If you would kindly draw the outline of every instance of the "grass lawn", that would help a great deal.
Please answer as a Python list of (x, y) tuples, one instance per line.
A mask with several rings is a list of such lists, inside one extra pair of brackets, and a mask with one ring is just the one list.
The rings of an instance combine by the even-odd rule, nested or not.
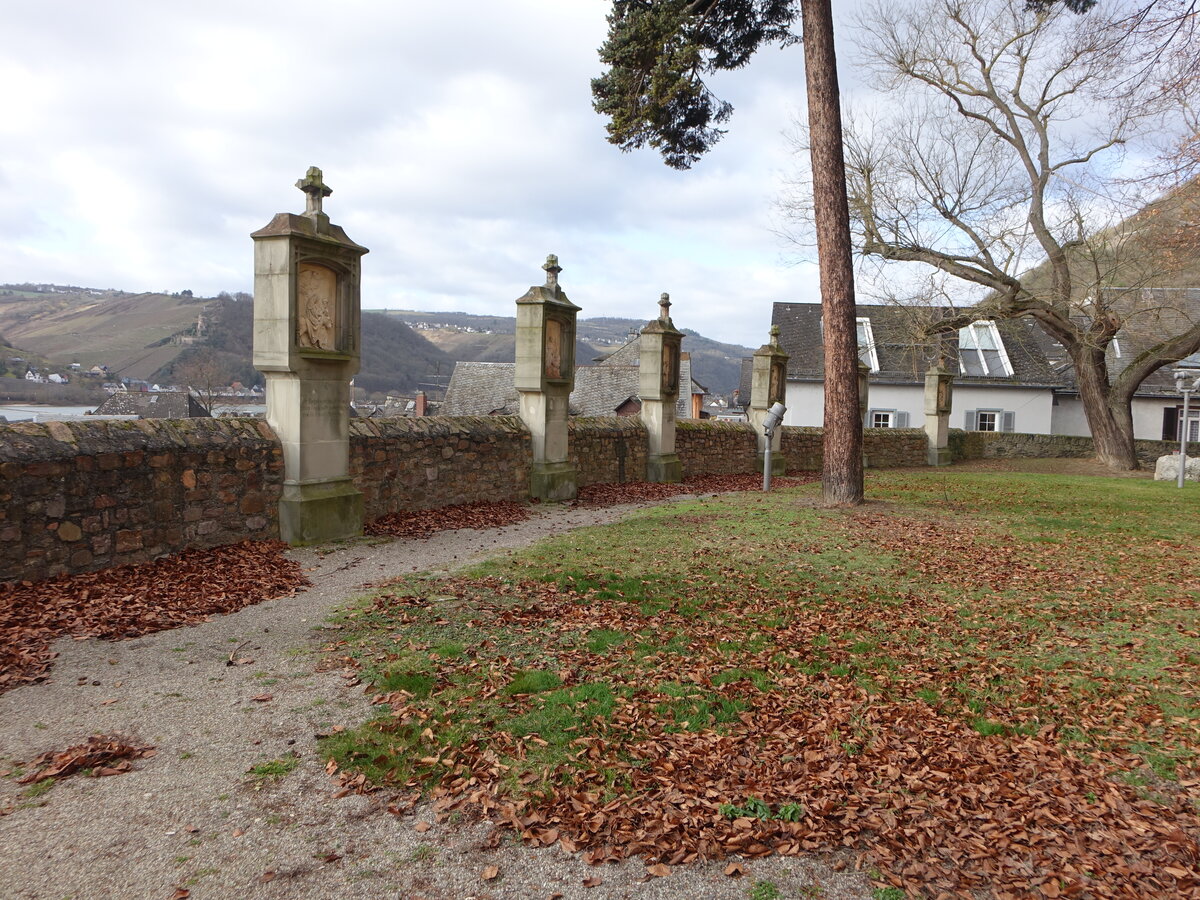
[(1200, 896), (1200, 488), (1141, 480), (912, 470), (868, 474), (868, 504), (855, 510), (820, 510), (815, 484), (770, 494), (734, 494), (648, 509), (617, 525), (571, 532), (512, 557), (445, 578), (406, 578), (364, 600), (341, 617), (347, 639), (333, 650), (354, 660), (376, 692), (378, 716), (322, 745), (342, 771), (399, 792), (432, 794), (441, 808), (479, 811), (516, 829), (530, 842), (583, 851), (592, 862), (634, 855), (668, 865), (733, 853), (750, 856), (852, 849), (877, 884), (919, 896), (979, 891), (999, 897)]

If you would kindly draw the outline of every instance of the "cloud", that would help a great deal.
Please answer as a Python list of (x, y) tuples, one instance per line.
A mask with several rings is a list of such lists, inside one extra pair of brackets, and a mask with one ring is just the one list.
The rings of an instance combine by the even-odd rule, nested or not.
[(668, 170), (651, 150), (624, 155), (605, 141), (604, 121), (591, 110), (589, 80), (601, 70), (594, 51), (605, 35), (605, 0), (451, 0), (439, 4), (319, 3), (309, 0), (170, 4), (115, 0), (91, 5), (26, 4), (6, 14), (6, 54), (0, 65), (8, 99), (0, 125), (0, 186), (7, 198), (0, 216), (0, 280), (61, 282), (130, 289), (250, 290), (252, 275), (250, 234), (281, 210), (302, 210), (303, 198), (291, 185), (311, 165), (320, 165), (334, 192), (325, 209), (355, 239), (372, 249), (364, 261), (364, 305), (511, 312), (513, 300), (541, 276), (540, 263), (552, 251), (563, 257), (565, 283), (588, 315), (653, 316), (662, 289), (678, 297), (676, 323), (716, 338), (758, 346), (765, 337), (772, 301), (815, 299), (814, 281), (808, 269), (789, 267), (771, 227), (771, 208), (788, 155), (782, 132), (803, 88), (801, 50), (769, 51), (746, 70), (721, 76), (717, 89), (738, 108), (725, 141), (689, 173)]

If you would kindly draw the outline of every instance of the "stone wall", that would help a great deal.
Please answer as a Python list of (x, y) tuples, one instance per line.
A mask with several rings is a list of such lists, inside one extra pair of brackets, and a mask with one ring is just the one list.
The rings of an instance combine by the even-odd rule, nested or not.
[(529, 494), (531, 449), (529, 433), (516, 416), (481, 417), (357, 418), (350, 421), (350, 475), (364, 495), (364, 516), (367, 522), (404, 509), (420, 509), (487, 500), (525, 500)]
[(638, 417), (597, 417), (571, 419), (568, 424), (569, 444), (569, 460), (576, 467), (578, 487), (596, 483), (614, 483), (645, 480), (648, 450), (648, 436), (644, 425)]
[(823, 465), (823, 429), (818, 427), (802, 426), (783, 426), (781, 436), (781, 452), (787, 463), (787, 473), (820, 472)]
[(757, 440), (753, 427), (746, 423), (705, 420), (678, 422), (676, 432), (676, 450), (681, 460), (685, 479), (691, 476), (709, 474), (739, 474), (759, 471), (757, 456)]
[[(864, 428), (864, 457), (867, 468), (881, 468), (923, 466), (927, 465), (927, 438), (923, 429), (896, 429)], [(787, 472), (804, 472), (821, 471), (823, 464), (823, 429), (814, 427), (786, 426), (782, 429), (781, 450), (787, 462)]]
[[(283, 480), (281, 446), (264, 421), (251, 419), (185, 420), (100, 421), (0, 424), (0, 583), (139, 562), (184, 549), (278, 536), (277, 508)], [(484, 500), (523, 500), (529, 496), (531, 437), (517, 417), (425, 417), (351, 420), (350, 474), (363, 494), (367, 521), (392, 512)], [(646, 478), (647, 432), (638, 418), (574, 419), (570, 425), (570, 458), (577, 467), (579, 486), (595, 483)], [(760, 472), (755, 433), (748, 423), (679, 422), (676, 443), (685, 476)], [(880, 430), (868, 435), (867, 453), (870, 465), (921, 465), (924, 460), (924, 434), (916, 430)], [(793, 471), (820, 469), (821, 429), (787, 427), (783, 433), (783, 451)]]
[(282, 454), (271, 430), (261, 421), (245, 419), (192, 419), (120, 421), (25, 423), (0, 426), (0, 581), (36, 580), (62, 573), (87, 571), (128, 563), (137, 563), (190, 547), (209, 547), (251, 538), (274, 538), (278, 534), (277, 509), (283, 475)]
[[(965, 460), (999, 458), (1088, 458), (1096, 456), (1092, 437), (994, 432), (969, 432), (952, 428), (948, 437), (953, 460)], [(1179, 444), (1171, 441), (1139, 440), (1134, 443), (1141, 467), (1153, 469), (1158, 457), (1176, 452)]]

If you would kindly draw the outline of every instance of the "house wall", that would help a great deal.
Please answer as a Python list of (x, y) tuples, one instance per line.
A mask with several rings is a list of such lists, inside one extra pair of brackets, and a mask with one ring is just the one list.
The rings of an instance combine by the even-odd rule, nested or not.
[[(956, 384), (954, 388), (950, 422), (952, 427), (963, 427), (967, 410), (994, 409), (1014, 412), (1016, 431), (1052, 434), (1053, 395), (1049, 389), (990, 387)], [(822, 384), (788, 381), (785, 402), (788, 408), (785, 418), (785, 425), (816, 427), (823, 425), (824, 390)], [(924, 423), (924, 387), (915, 385), (872, 384), (869, 389), (869, 408), (908, 411), (910, 427), (922, 427)]]
[[(282, 452), (274, 433), (263, 420), (222, 418), (0, 424), (0, 582), (32, 580), (144, 561), (189, 548), (278, 537), (277, 509), (283, 482)], [(484, 500), (524, 500), (529, 494), (531, 437), (517, 417), (425, 417), (352, 420), (349, 472), (362, 493), (368, 521), (396, 511)], [(579, 484), (645, 479), (647, 435), (639, 419), (611, 417), (570, 422), (570, 457), (577, 467)], [(685, 475), (758, 473), (757, 437), (750, 423), (707, 421), (678, 422), (676, 444)], [(919, 430), (877, 430), (866, 438), (868, 465), (922, 465), (925, 458), (925, 438)], [(784, 428), (783, 454), (795, 454), (791, 470), (820, 469), (822, 431)]]
[[(1135, 398), (1132, 404), (1132, 411), (1134, 426), (1134, 438), (1140, 440), (1162, 440), (1163, 409), (1179, 406), (1182, 399)], [(1053, 411), (1053, 433), (1059, 434), (1091, 437), (1082, 403), (1078, 397), (1060, 395)]]

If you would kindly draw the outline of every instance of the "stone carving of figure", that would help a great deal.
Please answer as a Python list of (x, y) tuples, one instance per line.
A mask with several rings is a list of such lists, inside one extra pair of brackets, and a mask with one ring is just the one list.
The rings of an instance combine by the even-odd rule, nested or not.
[(546, 347), (545, 366), (546, 378), (562, 378), (562, 336), (563, 328), (562, 323), (555, 319), (551, 319), (546, 322)]
[(299, 324), (298, 343), (304, 347), (326, 350), (336, 350), (334, 335), (334, 303), (336, 296), (336, 273), (326, 267), (310, 264), (301, 264), (298, 275), (298, 302)]
[(772, 404), (778, 402), (782, 402), (782, 366), (778, 365), (772, 365), (770, 371), (770, 377), (768, 393), (768, 402)]

